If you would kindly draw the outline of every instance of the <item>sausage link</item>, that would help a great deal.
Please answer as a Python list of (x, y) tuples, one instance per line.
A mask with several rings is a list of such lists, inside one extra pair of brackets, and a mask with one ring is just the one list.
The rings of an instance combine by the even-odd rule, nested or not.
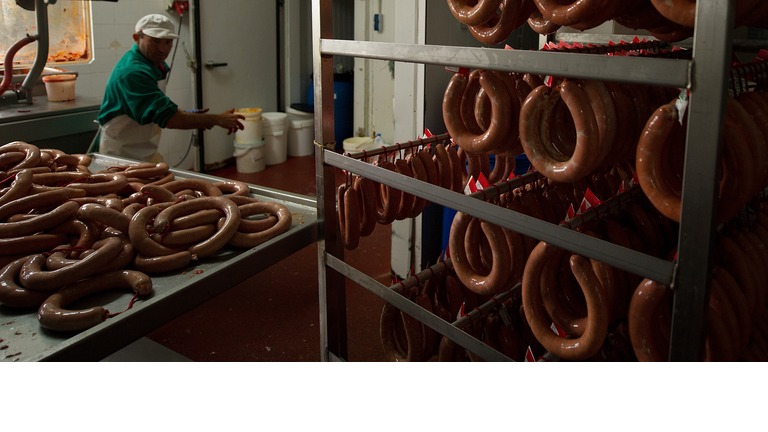
[(222, 192), (218, 188), (208, 181), (197, 179), (181, 179), (162, 184), (162, 186), (174, 193), (177, 193), (186, 189), (191, 189), (202, 192), (207, 196), (212, 197), (223, 196)]
[(341, 184), (337, 189), (337, 197), (339, 231), (342, 242), (345, 248), (349, 250), (354, 250), (359, 244), (361, 223), (360, 219), (361, 207), (358, 193), (351, 187), (349, 187), (345, 184)]
[(221, 181), (213, 184), (224, 194), (228, 194), (240, 196), (250, 196), (250, 187), (246, 183), (239, 181)]
[(72, 198), (69, 191), (60, 187), (59, 189), (48, 191), (42, 193), (31, 195), (16, 199), (0, 206), (0, 221), (4, 221), (13, 215), (26, 213), (35, 208), (60, 204), (70, 198)]
[(40, 292), (28, 290), (19, 285), (19, 275), (22, 267), (29, 257), (25, 256), (4, 266), (0, 272), (0, 303), (8, 307), (21, 308), (39, 307), (51, 294), (47, 292)]
[(169, 227), (169, 223), (178, 215), (188, 214), (198, 211), (212, 208), (220, 210), (224, 212), (225, 218), (224, 222), (220, 224), (218, 232), (208, 239), (189, 248), (189, 251), (200, 258), (207, 256), (217, 251), (231, 240), (236, 233), (241, 220), (240, 214), (237, 205), (232, 201), (223, 197), (211, 197), (209, 196), (173, 205), (162, 212), (155, 218), (154, 225), (157, 232), (162, 234)]
[(20, 254), (27, 254), (42, 251), (47, 251), (68, 241), (67, 235), (62, 233), (56, 234), (50, 233), (48, 234), (39, 234), (10, 238), (4, 238), (0, 239), (0, 256), (4, 256)]
[[(58, 233), (74, 235), (78, 236), (78, 240), (73, 246), (77, 248), (81, 248), (90, 249), (99, 238), (99, 230), (94, 224), (78, 219), (71, 219), (47, 231), (51, 234), (56, 234)], [(66, 242), (66, 240), (53, 245), (48, 248), (38, 249), (41, 250), (49, 250), (56, 246)], [(77, 252), (72, 252), (68, 255), (72, 258), (76, 258)]]
[(588, 309), (588, 321), (582, 336), (574, 339), (560, 338), (551, 331), (548, 317), (542, 303), (540, 291), (540, 283), (542, 272), (546, 263), (555, 252), (557, 248), (542, 241), (534, 250), (526, 266), (523, 278), (523, 304), (527, 320), (531, 330), (539, 342), (550, 352), (561, 358), (569, 360), (585, 360), (595, 355), (600, 349), (606, 337), (609, 322), (608, 313), (608, 307), (601, 293), (600, 284), (586, 259), (577, 255), (572, 256), (570, 261), (572, 270), (578, 281), (586, 298)]
[[(423, 342), (419, 321), (407, 314), (403, 313), (389, 303), (385, 303), (382, 312), (380, 322), (380, 337), (384, 351), (388, 361), (395, 362), (408, 362), (417, 361), (421, 356), (421, 349)], [(404, 326), (407, 339), (407, 352), (401, 353), (397, 348), (395, 341), (394, 327), (396, 319), (401, 319)]]
[(19, 237), (29, 235), (46, 230), (59, 225), (75, 214), (80, 205), (75, 202), (67, 202), (44, 214), (31, 219), (25, 220), (18, 222), (4, 223), (0, 223), (0, 238)]
[(471, 2), (464, 0), (448, 0), (448, 5), (451, 12), (457, 20), (466, 25), (476, 25), (481, 24), (489, 20), (495, 14), (502, 0), (482, 0)]
[(70, 284), (96, 273), (100, 268), (105, 266), (118, 256), (122, 247), (122, 241), (118, 238), (113, 237), (108, 239), (98, 251), (80, 260), (76, 263), (60, 269), (49, 271), (43, 269), (47, 258), (43, 254), (33, 255), (24, 264), (19, 278), (22, 285), (29, 290), (40, 291), (51, 291)]
[[(284, 206), (280, 204), (271, 202), (259, 202), (251, 205), (258, 206), (258, 213), (267, 213), (277, 217), (278, 220), (276, 224), (270, 228), (260, 232), (250, 233), (236, 232), (229, 241), (228, 244), (236, 247), (249, 248), (257, 246), (289, 230), (292, 224), (292, 216), (289, 210)], [(222, 229), (223, 222), (219, 221), (219, 229)]]
[(667, 361), (667, 351), (655, 337), (653, 332), (654, 320), (658, 308), (666, 307), (664, 300), (668, 298), (668, 288), (652, 280), (646, 279), (637, 287), (630, 303), (628, 318), (630, 337), (635, 355), (639, 361)]
[(118, 211), (93, 203), (81, 205), (76, 214), (76, 217), (82, 220), (98, 222), (108, 226), (110, 226), (126, 234), (128, 233), (129, 228), (131, 221), (131, 217)]
[(28, 170), (22, 170), (17, 173), (15, 179), (11, 184), (10, 188), (0, 197), (0, 206), (22, 197), (26, 195), (32, 184), (32, 172)]
[[(399, 210), (399, 207), (401, 191), (397, 189), (389, 187), (385, 185), (377, 184), (380, 190), (377, 196), (377, 222), (384, 225), (391, 224), (395, 219)], [(378, 163), (379, 167), (395, 172), (395, 165), (388, 161), (382, 161)]]
[(184, 229), (180, 229), (167, 232), (163, 235), (156, 233), (150, 234), (150, 238), (160, 244), (168, 246), (190, 246), (207, 239), (217, 232), (217, 226), (213, 224), (206, 224)]
[[(273, 215), (269, 215), (265, 218), (257, 220), (253, 220), (245, 219), (246, 217), (254, 215), (262, 214), (262, 207), (257, 204), (259, 203), (249, 203), (251, 204), (239, 205), (238, 207), (241, 217), (241, 221), (237, 231), (244, 233), (250, 233), (261, 232), (274, 226), (278, 221), (277, 217)], [(175, 225), (176, 221), (173, 222)]]
[(136, 255), (133, 261), (133, 267), (137, 270), (142, 272), (151, 274), (168, 272), (186, 267), (192, 261), (198, 258), (186, 250), (169, 255), (154, 257), (147, 257), (140, 254)]
[[(397, 214), (395, 218), (397, 220), (403, 220), (407, 218), (413, 208), (413, 205), (415, 201), (415, 197), (412, 195), (401, 191), (401, 198), (399, 204), (396, 204), (398, 208)], [(413, 179), (413, 174), (408, 163), (405, 159), (397, 159), (395, 162), (395, 172)]]
[(570, 308), (564, 304), (559, 293), (560, 289), (557, 282), (557, 276), (561, 261), (565, 252), (564, 250), (556, 250), (544, 265), (541, 276), (540, 291), (542, 302), (547, 313), (558, 326), (565, 331), (568, 336), (575, 337), (582, 337), (587, 323), (587, 318), (586, 313), (582, 314), (576, 313)]
[(150, 167), (129, 167), (122, 173), (127, 177), (131, 177), (135, 178), (146, 179), (164, 176), (168, 173), (169, 168), (168, 163), (160, 162)]
[(128, 230), (130, 241), (139, 253), (145, 256), (152, 257), (170, 255), (179, 251), (162, 245), (151, 239), (147, 233), (147, 224), (150, 219), (156, 217), (160, 210), (158, 207), (146, 207), (138, 211), (131, 219)]
[[(409, 165), (415, 179), (428, 183), (429, 179), (427, 171), (421, 159), (417, 156), (412, 155), (408, 159)], [(414, 203), (410, 212), (407, 216), (409, 218), (414, 218), (421, 214), (421, 213), (428, 203), (424, 198), (415, 197)], [(365, 205), (365, 197), (363, 197), (364, 207)], [(371, 205), (374, 205), (373, 201), (371, 199)], [(357, 183), (356, 181), (355, 185), (357, 190)], [(361, 231), (361, 236), (363, 235)]]
[(16, 141), (0, 146), (0, 154), (10, 152), (24, 152), (26, 155), (25, 159), (20, 162), (11, 169), (9, 170), (9, 174), (14, 170), (18, 170), (26, 168), (36, 167), (40, 159), (41, 155), (40, 149), (33, 145), (20, 141)]
[(99, 306), (83, 310), (70, 310), (64, 309), (70, 304), (77, 300), (92, 294), (114, 288), (129, 288), (140, 295), (149, 295), (152, 291), (152, 282), (150, 277), (138, 271), (124, 270), (101, 274), (73, 284), (50, 296), (40, 307), (38, 311), (38, 319), (42, 327), (56, 331), (82, 331), (97, 325), (106, 320), (110, 312)]
[(179, 198), (172, 192), (166, 188), (160, 185), (145, 185), (141, 187), (140, 192), (147, 198), (153, 198), (157, 202), (176, 202)]
[(465, 237), (468, 225), (471, 218), (464, 213), (458, 212), (455, 217), (451, 227), (450, 238), (450, 248), (454, 270), (461, 281), (469, 290), (482, 295), (492, 295), (504, 291), (505, 283), (509, 278), (511, 270), (509, 266), (510, 259), (509, 250), (502, 229), (497, 226), (482, 222), (481, 226), (491, 246), (493, 261), (491, 272), (488, 276), (481, 276), (472, 271), (468, 264), (465, 250), (462, 243)]

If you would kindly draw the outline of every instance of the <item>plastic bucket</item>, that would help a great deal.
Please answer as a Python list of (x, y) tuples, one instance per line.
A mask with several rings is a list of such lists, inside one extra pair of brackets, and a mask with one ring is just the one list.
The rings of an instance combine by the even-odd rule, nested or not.
[(262, 131), (265, 142), (263, 152), (266, 165), (274, 165), (282, 163), (287, 160), (287, 138), (286, 134), (287, 122), (287, 114), (279, 112), (262, 113), (263, 124)]
[(264, 141), (263, 142), (246, 144), (235, 142), (234, 145), (235, 150), (233, 155), (236, 160), (236, 165), (238, 173), (254, 173), (264, 170), (266, 165), (263, 153)]
[(75, 75), (69, 74), (62, 74), (60, 75), (56, 75), (44, 76), (42, 79), (45, 85), (47, 97), (49, 102), (70, 101), (75, 99), (75, 82), (77, 78)]
[(301, 111), (290, 107), (286, 107), (285, 111), (288, 116), (288, 120), (301, 120), (314, 119), (314, 113)]
[(262, 140), (262, 110), (259, 108), (242, 108), (234, 110), (236, 114), (244, 115), (245, 119), (241, 121), (244, 126), (244, 130), (237, 130), (235, 133), (235, 143), (260, 143)]
[(298, 157), (312, 155), (314, 152), (313, 140), (314, 132), (314, 119), (310, 118), (308, 119), (290, 119), (289, 121), (290, 127), (288, 133), (288, 155), (292, 157)]
[(344, 151), (350, 153), (359, 152), (365, 150), (367, 151), (376, 148), (374, 144), (373, 138), (367, 137), (353, 137), (343, 140), (343, 147)]

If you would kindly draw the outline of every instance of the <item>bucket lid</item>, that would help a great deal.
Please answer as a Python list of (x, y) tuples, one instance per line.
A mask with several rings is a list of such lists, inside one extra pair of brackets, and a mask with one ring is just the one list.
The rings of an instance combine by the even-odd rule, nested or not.
[(289, 119), (290, 124), (292, 128), (297, 129), (306, 127), (310, 127), (314, 125), (314, 121), (313, 117), (308, 119)]
[(314, 117), (314, 113), (312, 112), (306, 112), (291, 108), (292, 107), (286, 107), (285, 112), (290, 116), (288, 117), (293, 116), (302, 119), (313, 119)]
[(59, 74), (55, 75), (51, 75), (42, 77), (42, 81), (45, 82), (61, 82), (74, 81), (77, 79), (76, 75), (70, 74)]
[(265, 119), (270, 123), (281, 124), (285, 122), (287, 118), (287, 114), (282, 112), (266, 112), (261, 115)]
[(256, 118), (261, 117), (262, 113), (262, 109), (258, 108), (240, 108), (235, 110), (235, 114), (238, 114), (242, 115), (247, 118)]
[(307, 113), (314, 113), (314, 105), (310, 104), (302, 103), (292, 103), (289, 107), (295, 110)]
[(261, 141), (244, 143), (240, 142), (236, 139), (234, 143), (234, 147), (239, 148), (256, 148), (261, 147), (265, 145), (265, 138), (262, 138)]

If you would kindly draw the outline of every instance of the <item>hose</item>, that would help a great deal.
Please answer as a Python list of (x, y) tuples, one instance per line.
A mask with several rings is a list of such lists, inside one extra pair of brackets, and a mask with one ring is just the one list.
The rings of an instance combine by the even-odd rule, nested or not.
[(15, 55), (21, 48), (30, 43), (35, 41), (37, 37), (27, 34), (27, 36), (14, 43), (7, 52), (4, 61), (4, 73), (2, 83), (0, 83), (0, 95), (1, 95), (10, 88), (13, 77), (13, 59)]

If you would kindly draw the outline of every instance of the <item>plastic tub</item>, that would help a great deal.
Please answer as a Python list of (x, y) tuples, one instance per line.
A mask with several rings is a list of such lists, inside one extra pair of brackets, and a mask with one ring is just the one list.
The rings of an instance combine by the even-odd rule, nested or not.
[(243, 115), (246, 118), (242, 122), (244, 126), (244, 130), (237, 130), (235, 133), (235, 143), (260, 143), (262, 140), (262, 110), (259, 108), (242, 108), (235, 110), (235, 114)]
[(352, 137), (344, 140), (343, 143), (343, 148), (345, 152), (359, 152), (365, 150), (367, 151), (376, 148), (374, 144), (373, 138), (367, 137)]
[(236, 159), (236, 165), (238, 173), (254, 173), (264, 170), (266, 165), (262, 149), (264, 148), (265, 143), (263, 139), (260, 143), (239, 143), (235, 141), (234, 146), (235, 150), (233, 155)]
[(75, 82), (77, 78), (75, 75), (69, 74), (61, 74), (57, 75), (44, 76), (42, 79), (45, 85), (47, 97), (49, 102), (70, 101), (75, 99)]
[(287, 114), (279, 112), (268, 112), (262, 114), (263, 123), (262, 126), (262, 132), (265, 142), (263, 152), (266, 165), (274, 165), (282, 163), (287, 160), (287, 141), (286, 137), (287, 121)]
[(314, 119), (314, 113), (301, 111), (290, 107), (286, 107), (286, 111), (285, 111), (288, 116), (288, 120), (297, 120), (295, 119), (301, 120)]
[(290, 126), (288, 134), (288, 156), (295, 157), (308, 156), (314, 154), (314, 147), (313, 143), (314, 131), (314, 121), (313, 117), (308, 119), (290, 119), (289, 122)]

